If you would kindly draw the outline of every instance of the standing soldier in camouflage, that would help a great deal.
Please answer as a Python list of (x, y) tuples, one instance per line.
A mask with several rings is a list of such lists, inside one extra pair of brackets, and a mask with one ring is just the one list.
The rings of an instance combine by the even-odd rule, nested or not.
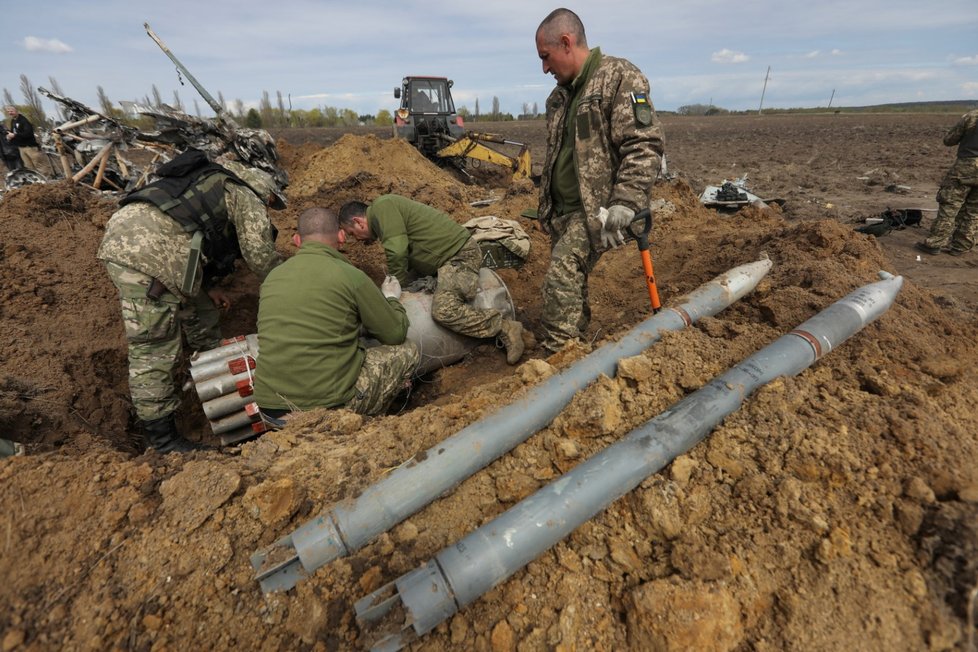
[(516, 364), (523, 353), (522, 325), (518, 321), (505, 319), (497, 309), (476, 309), (469, 304), (476, 296), (482, 259), (481, 249), (468, 230), (446, 214), (434, 208), (397, 195), (390, 194), (379, 197), (369, 206), (360, 202), (349, 202), (340, 209), (339, 224), (345, 235), (361, 241), (381, 240), (385, 250), (388, 272), (406, 286), (416, 277), (437, 276), (437, 282), (432, 301), (432, 320), (455, 333), (475, 338), (499, 338), (506, 350), (508, 364)]
[(232, 162), (222, 166), (208, 162), (203, 153), (190, 150), (159, 169), (160, 180), (122, 199), (123, 206), (108, 221), (98, 255), (119, 292), (128, 347), (130, 391), (135, 412), (145, 428), (150, 447), (162, 452), (194, 450), (201, 447), (178, 434), (174, 417), (179, 405), (173, 374), (182, 352), (181, 330), (192, 348), (203, 351), (220, 345), (219, 311), (228, 309), (231, 302), (215, 282), (233, 270), (235, 260), (241, 257), (261, 280), (282, 260), (274, 246), (274, 228), (266, 215), (266, 205), (285, 206), (270, 174)]
[(944, 250), (951, 255), (957, 256), (972, 250), (978, 238), (978, 108), (965, 114), (945, 135), (943, 141), (946, 146), (957, 146), (957, 157), (945, 177), (937, 194), (938, 212), (927, 239), (917, 244), (919, 250), (935, 255)]
[[(360, 270), (350, 264), (337, 249), (341, 240), (336, 214), (324, 208), (311, 208), (300, 214), (294, 243), (301, 249), (270, 274), (262, 285), (258, 318), (259, 357), (257, 363), (254, 397), (265, 419), (273, 424), (291, 410), (344, 407), (366, 416), (384, 413), (397, 394), (408, 386), (421, 357), (415, 344), (406, 340), (409, 323), (404, 307), (400, 303), (401, 286), (395, 277), (388, 277), (380, 289)], [(365, 349), (360, 342), (361, 327), (382, 345)]]
[[(540, 227), (551, 236), (551, 261), (543, 286), (543, 347), (554, 353), (568, 341), (581, 336), (589, 324), (588, 277), (602, 253), (621, 242), (620, 230), (629, 225), (636, 213), (649, 206), (653, 185), (658, 175), (663, 147), (663, 134), (652, 104), (648, 80), (637, 67), (624, 59), (603, 55), (599, 48), (588, 49), (583, 23), (575, 13), (563, 7), (548, 14), (536, 31), (536, 45), (544, 73), (554, 75), (557, 85), (547, 100), (547, 150), (541, 182), (538, 216)], [(607, 219), (601, 219), (602, 208), (607, 208)]]

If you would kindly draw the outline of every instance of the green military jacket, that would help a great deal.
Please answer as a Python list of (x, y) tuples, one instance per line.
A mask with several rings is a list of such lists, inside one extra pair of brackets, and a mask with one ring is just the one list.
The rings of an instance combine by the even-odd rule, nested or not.
[(978, 158), (978, 108), (963, 115), (957, 123), (946, 132), (943, 141), (946, 146), (958, 145), (957, 158)]
[[(97, 257), (138, 271), (158, 279), (176, 296), (186, 299), (181, 290), (191, 246), (192, 234), (184, 231), (180, 224), (150, 203), (138, 202), (124, 206), (114, 213), (107, 224)], [(272, 237), (272, 228), (263, 203), (249, 188), (228, 182), (225, 186), (225, 198), (229, 220), (234, 224), (243, 258), (250, 269), (262, 280), (282, 259), (275, 249)], [(202, 270), (198, 268), (197, 277), (189, 296), (196, 296), (200, 290)]]
[(470, 232), (445, 213), (437, 209), (401, 196), (389, 194), (377, 198), (367, 209), (367, 222), (372, 237), (380, 240), (384, 248), (387, 262), (388, 274), (396, 276), (402, 285), (410, 282), (412, 273), (418, 277), (435, 275), (438, 269), (457, 253), (470, 237)]
[(564, 139), (566, 120), (574, 120), (574, 159), (592, 248), (599, 252), (607, 248), (601, 243), (598, 208), (621, 204), (637, 212), (649, 206), (653, 186), (658, 175), (664, 144), (663, 132), (652, 105), (648, 80), (636, 66), (624, 59), (603, 55), (595, 49), (591, 52), (601, 57), (581, 91), (574, 116), (567, 115), (572, 98), (569, 88), (557, 85), (546, 102), (547, 126), (547, 151), (541, 180), (538, 216), (542, 227), (549, 233), (551, 220), (555, 218), (551, 186), (556, 161)]
[(261, 287), (258, 318), (259, 356), (257, 362), (254, 396), (259, 406), (273, 409), (336, 407), (346, 404), (353, 396), (365, 353), (359, 338), (362, 328), (383, 344), (393, 345), (405, 342), (409, 323), (404, 307), (396, 299), (387, 299), (369, 277), (351, 264), (336, 250), (322, 243), (306, 241), (295, 255), (270, 273)]

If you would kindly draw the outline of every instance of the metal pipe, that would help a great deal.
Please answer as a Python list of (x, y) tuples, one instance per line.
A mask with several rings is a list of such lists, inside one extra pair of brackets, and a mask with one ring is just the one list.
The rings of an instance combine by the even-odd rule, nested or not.
[[(244, 426), (248, 426), (254, 421), (254, 416), (246, 409), (251, 405), (256, 405), (250, 402), (245, 408), (226, 416), (210, 421), (214, 434), (218, 435), (227, 434)], [(257, 415), (257, 405), (253, 410)]]
[(796, 375), (890, 308), (904, 280), (881, 271), (882, 281), (861, 287), (748, 358), (615, 443), (438, 554), (424, 566), (406, 574), (356, 602), (355, 608), (362, 625), (383, 628), (382, 620), (395, 607), (402, 609), (392, 631), (378, 631), (377, 649), (394, 650), (424, 634), (493, 587), (499, 584), (644, 480), (704, 439), (724, 418), (738, 409), (752, 392), (778, 377)]
[(233, 392), (210, 400), (202, 403), (202, 408), (205, 415), (209, 421), (213, 422), (220, 418), (243, 408), (249, 403), (253, 402), (254, 398), (251, 394), (242, 396), (236, 392)]
[(229, 340), (224, 340), (225, 343), (218, 347), (204, 351), (199, 351), (193, 354), (190, 359), (191, 365), (199, 365), (241, 354), (249, 354), (256, 357), (258, 353), (258, 339), (256, 333), (243, 336), (238, 336)]
[(229, 373), (234, 374), (247, 373), (247, 369), (254, 371), (256, 366), (255, 355), (244, 353), (240, 355), (222, 358), (199, 364), (192, 365), (189, 370), (192, 380), (196, 383)]
[(254, 378), (254, 372), (246, 372), (238, 374), (232, 374), (229, 372), (223, 375), (214, 377), (197, 383), (195, 387), (199, 399), (204, 402), (232, 393), (237, 394), (241, 391), (239, 383), (249, 387)]
[(435, 499), (549, 424), (578, 391), (586, 387), (600, 375), (615, 376), (619, 359), (636, 355), (657, 341), (662, 331), (680, 330), (704, 316), (715, 314), (751, 291), (770, 269), (771, 261), (764, 259), (730, 270), (698, 288), (678, 307), (665, 309), (636, 326), (619, 341), (604, 345), (567, 369), (527, 391), (522, 397), (415, 457), (363, 491), (359, 497), (336, 505), (250, 558), (263, 591), (286, 590), (324, 564), (358, 549)]

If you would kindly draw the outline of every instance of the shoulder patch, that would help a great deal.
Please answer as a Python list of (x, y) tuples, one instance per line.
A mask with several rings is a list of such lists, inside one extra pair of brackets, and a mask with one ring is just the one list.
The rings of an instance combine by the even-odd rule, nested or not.
[(636, 123), (637, 127), (645, 127), (652, 124), (653, 116), (653, 110), (646, 93), (642, 92), (633, 92), (630, 94)]

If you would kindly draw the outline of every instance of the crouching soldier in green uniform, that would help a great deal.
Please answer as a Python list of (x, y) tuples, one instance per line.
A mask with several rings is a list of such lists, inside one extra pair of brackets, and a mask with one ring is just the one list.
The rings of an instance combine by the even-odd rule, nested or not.
[(404, 285), (412, 281), (412, 277), (437, 276), (437, 283), (432, 302), (432, 320), (455, 333), (475, 338), (499, 338), (506, 350), (508, 364), (515, 364), (523, 354), (522, 325), (517, 321), (505, 319), (497, 309), (476, 309), (468, 303), (476, 297), (479, 285), (479, 270), (482, 260), (481, 250), (469, 231), (446, 214), (434, 208), (398, 195), (388, 194), (378, 198), (369, 206), (360, 202), (349, 202), (341, 208), (339, 216), (340, 226), (346, 236), (369, 242), (380, 239), (385, 251), (388, 271)]
[(128, 348), (130, 391), (136, 415), (143, 424), (150, 446), (160, 452), (184, 452), (201, 447), (178, 434), (174, 414), (180, 405), (173, 374), (182, 352), (181, 330), (192, 348), (203, 351), (220, 345), (219, 310), (231, 307), (227, 296), (213, 283), (233, 270), (235, 260), (241, 257), (261, 280), (282, 260), (274, 246), (274, 228), (266, 215), (266, 204), (284, 208), (284, 202), (270, 174), (232, 162), (222, 166), (208, 162), (204, 154), (190, 149), (156, 171), (161, 179), (127, 196), (107, 224), (98, 253), (119, 293)]
[[(341, 240), (336, 215), (325, 208), (309, 208), (299, 216), (295, 243), (301, 249), (269, 275), (261, 287), (258, 320), (259, 357), (257, 363), (254, 395), (263, 415), (272, 423), (292, 410), (344, 407), (364, 415), (383, 414), (397, 394), (408, 386), (421, 357), (418, 350), (406, 337), (409, 324), (405, 309), (399, 302), (401, 288), (397, 279), (389, 276), (380, 289), (337, 250)], [(360, 341), (361, 328), (382, 345), (364, 349)]]

